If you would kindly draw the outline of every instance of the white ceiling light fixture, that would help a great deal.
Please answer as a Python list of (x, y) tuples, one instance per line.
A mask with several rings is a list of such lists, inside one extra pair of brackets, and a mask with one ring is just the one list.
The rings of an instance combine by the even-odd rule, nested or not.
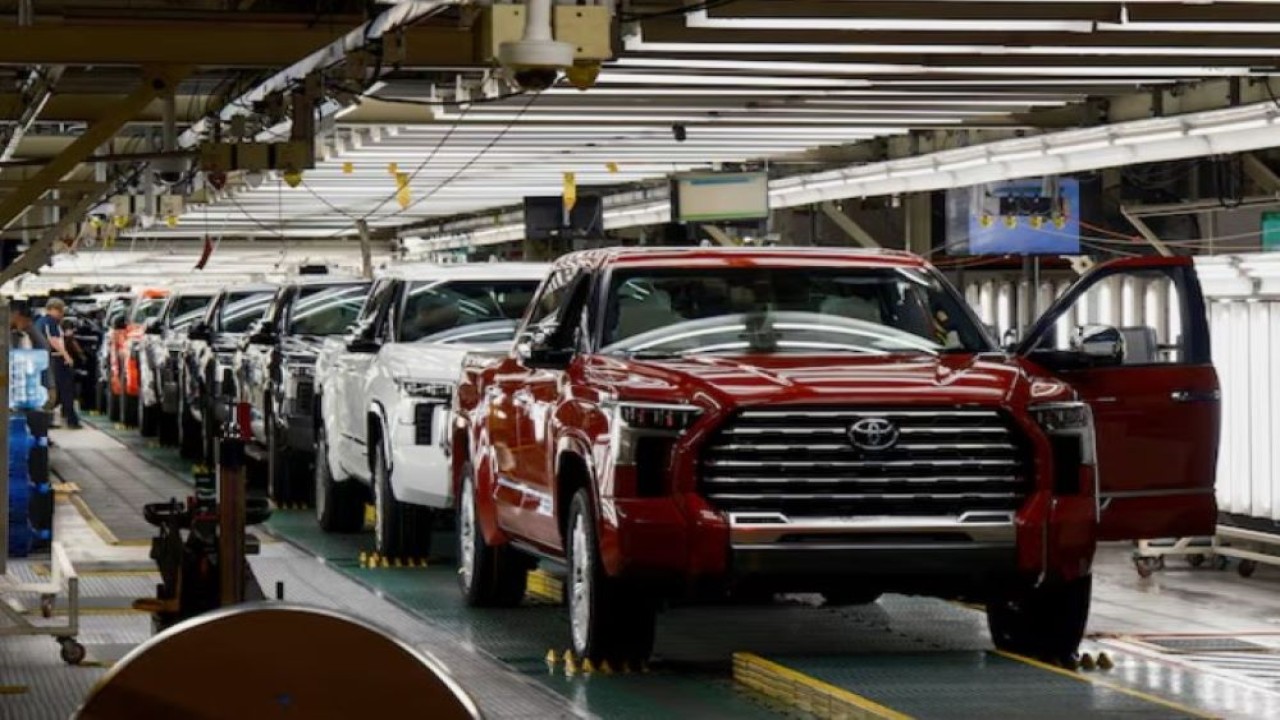
[(1087, 33), (1093, 31), (1094, 23), (1090, 21), (990, 20), (966, 20), (902, 18), (776, 18), (710, 17), (708, 11), (704, 9), (690, 12), (685, 15), (687, 28), (696, 29), (754, 30), (807, 30), (965, 32), (1048, 32)]

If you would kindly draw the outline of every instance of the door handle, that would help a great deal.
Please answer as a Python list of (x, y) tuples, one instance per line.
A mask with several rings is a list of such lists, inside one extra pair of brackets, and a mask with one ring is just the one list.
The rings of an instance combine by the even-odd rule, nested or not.
[(1204, 391), (1178, 390), (1170, 393), (1170, 397), (1173, 402), (1180, 403), (1216, 402), (1220, 400), (1221, 394), (1220, 390)]

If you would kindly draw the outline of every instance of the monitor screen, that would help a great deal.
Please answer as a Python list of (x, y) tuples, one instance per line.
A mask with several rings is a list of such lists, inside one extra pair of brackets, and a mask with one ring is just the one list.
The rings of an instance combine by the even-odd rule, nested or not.
[(559, 196), (525, 197), (524, 204), (525, 235), (528, 240), (546, 240), (564, 238), (602, 238), (604, 234), (604, 217), (603, 199), (601, 195), (580, 194), (567, 218), (564, 213), (563, 198)]
[(1053, 177), (1022, 179), (949, 190), (946, 196), (946, 249), (950, 255), (1080, 255), (1081, 211), (1080, 185), (1077, 179)]

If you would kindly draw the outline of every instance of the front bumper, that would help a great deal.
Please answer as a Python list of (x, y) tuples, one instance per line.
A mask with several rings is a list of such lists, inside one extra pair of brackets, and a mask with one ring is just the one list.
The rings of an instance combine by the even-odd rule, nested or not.
[(448, 427), (451, 415), (447, 404), (403, 398), (396, 409), (392, 424), (390, 437), (393, 493), (399, 501), (435, 508), (452, 508), (454, 504), (451, 459), (447, 443)]
[(1092, 497), (1055, 497), (1043, 491), (1030, 497), (1017, 514), (976, 512), (957, 517), (782, 518), (774, 513), (734, 518), (717, 511), (697, 495), (649, 499), (601, 499), (601, 558), (609, 575), (659, 586), (667, 593), (694, 594), (742, 585), (759, 585), (786, 592), (811, 592), (857, 584), (873, 585), (884, 590), (932, 594), (969, 593), (1013, 577), (1043, 576), (1068, 580), (1089, 572), (1094, 551), (1096, 514)]

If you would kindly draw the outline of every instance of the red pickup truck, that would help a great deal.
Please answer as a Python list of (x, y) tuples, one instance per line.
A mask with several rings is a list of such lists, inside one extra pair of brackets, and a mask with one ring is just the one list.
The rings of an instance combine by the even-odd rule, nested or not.
[[(636, 660), (652, 653), (656, 610), (665, 604), (777, 593), (820, 593), (831, 604), (872, 602), (884, 591), (964, 598), (984, 603), (996, 647), (1060, 662), (1076, 654), (1090, 608), (1092, 562), (1097, 541), (1207, 534), (1215, 524), (1214, 480), (1220, 407), (1201, 290), (1190, 258), (1134, 258), (1101, 265), (1082, 278), (1012, 347), (1000, 349), (957, 292), (925, 261), (909, 254), (828, 249), (636, 249), (590, 251), (565, 256), (545, 280), (509, 355), (471, 360), (455, 397), (452, 455), (457, 486), (460, 590), (473, 605), (512, 605), (521, 601), (527, 571), (541, 558), (566, 565), (573, 648), (581, 657)], [(1153, 325), (1098, 324), (1097, 318), (1127, 318), (1121, 292), (1146, 292), (1156, 310)]]

